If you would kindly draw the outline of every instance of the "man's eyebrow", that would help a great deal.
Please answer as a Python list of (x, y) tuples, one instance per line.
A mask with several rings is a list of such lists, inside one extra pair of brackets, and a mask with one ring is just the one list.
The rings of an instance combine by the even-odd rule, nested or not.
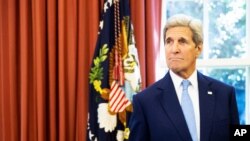
[(181, 37), (177, 40), (188, 40), (186, 38), (182, 37)]
[(170, 37), (168, 37), (164, 40), (169, 40), (173, 38)]

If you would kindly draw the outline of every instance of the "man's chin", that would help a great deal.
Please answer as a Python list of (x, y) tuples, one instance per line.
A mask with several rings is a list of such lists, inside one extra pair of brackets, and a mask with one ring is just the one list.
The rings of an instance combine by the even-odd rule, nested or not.
[(177, 73), (182, 69), (178, 67), (173, 67), (173, 66), (169, 68), (171, 70), (176, 73)]

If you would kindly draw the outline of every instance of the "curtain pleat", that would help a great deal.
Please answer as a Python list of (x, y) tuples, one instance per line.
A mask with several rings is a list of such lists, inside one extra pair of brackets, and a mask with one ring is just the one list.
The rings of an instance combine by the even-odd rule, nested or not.
[(47, 122), (48, 124), (47, 137), (48, 135), (47, 140), (52, 141), (57, 141), (58, 139), (58, 123), (59, 125), (58, 118), (58, 72), (58, 64), (58, 38), (57, 40), (58, 34), (58, 28), (57, 23), (58, 25), (57, 10), (57, 5), (56, 1), (53, 0), (47, 1), (46, 6), (47, 4), (46, 14), (47, 18), (46, 22), (47, 30), (46, 34), (47, 38), (47, 60), (48, 64), (47, 75), (48, 79), (46, 85), (48, 89), (47, 92), (47, 100), (48, 106), (47, 104), (46, 110), (48, 113), (47, 118), (48, 118)]

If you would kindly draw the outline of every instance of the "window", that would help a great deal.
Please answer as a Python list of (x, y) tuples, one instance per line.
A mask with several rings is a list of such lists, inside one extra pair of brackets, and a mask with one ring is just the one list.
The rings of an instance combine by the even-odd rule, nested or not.
[[(169, 16), (179, 13), (183, 13), (200, 19), (203, 21), (204, 41), (204, 47), (203, 52), (197, 63), (197, 69), (207, 75), (222, 81), (228, 84), (233, 85), (236, 89), (236, 95), (240, 116), (240, 124), (250, 124), (250, 53), (250, 1), (244, 0), (223, 0), (219, 1), (215, 0), (162, 0), (162, 32), (164, 27), (164, 24)], [(161, 78), (166, 73), (165, 56), (163, 41), (163, 37), (161, 37), (160, 65), (159, 63), (157, 78)]]

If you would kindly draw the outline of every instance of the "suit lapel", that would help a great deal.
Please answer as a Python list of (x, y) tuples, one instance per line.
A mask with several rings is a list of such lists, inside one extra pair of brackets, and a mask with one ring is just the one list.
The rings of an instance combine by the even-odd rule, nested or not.
[(212, 119), (215, 102), (215, 98), (214, 93), (210, 88), (210, 86), (211, 82), (210, 82), (206, 79), (205, 78), (201, 73), (198, 73), (198, 79), (199, 95), (200, 113), (200, 141), (207, 141), (205, 140), (209, 139), (209, 135), (211, 130), (212, 124)]
[(159, 95), (159, 100), (164, 110), (182, 138), (182, 139), (187, 141), (192, 140), (186, 123), (185, 120), (181, 107), (179, 103), (175, 89), (171, 78), (169, 73), (168, 72), (164, 78), (163, 77), (162, 83), (160, 83), (159, 89), (162, 89), (162, 93), (163, 94)]

